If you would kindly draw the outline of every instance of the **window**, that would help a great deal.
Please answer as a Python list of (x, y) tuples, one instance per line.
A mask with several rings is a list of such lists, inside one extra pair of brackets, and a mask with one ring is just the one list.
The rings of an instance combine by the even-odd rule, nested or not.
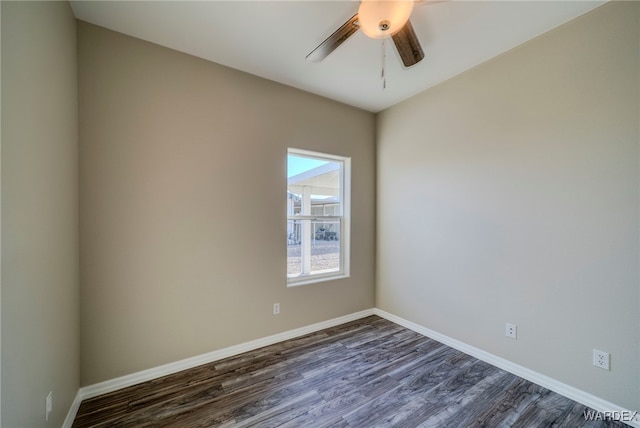
[(299, 285), (332, 279), (347, 277), (349, 273), (349, 211), (350, 189), (350, 158), (324, 154), (289, 148), (287, 160), (287, 175), (288, 179), (287, 192), (287, 269), (288, 285)]

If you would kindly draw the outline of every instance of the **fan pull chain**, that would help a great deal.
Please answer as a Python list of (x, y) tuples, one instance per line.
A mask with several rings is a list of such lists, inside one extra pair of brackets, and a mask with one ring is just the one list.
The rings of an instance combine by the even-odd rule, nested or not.
[(382, 90), (386, 89), (386, 76), (385, 72), (386, 62), (386, 53), (385, 38), (382, 39), (381, 50), (381, 70)]

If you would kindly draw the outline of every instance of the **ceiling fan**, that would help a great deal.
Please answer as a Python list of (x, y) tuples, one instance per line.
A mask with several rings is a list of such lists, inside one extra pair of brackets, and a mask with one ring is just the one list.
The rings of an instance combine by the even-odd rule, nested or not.
[(369, 37), (376, 39), (391, 37), (405, 68), (410, 67), (421, 61), (424, 57), (424, 53), (409, 19), (414, 5), (414, 0), (361, 0), (357, 13), (348, 20), (310, 53), (306, 57), (307, 61), (318, 62), (325, 58), (356, 32), (360, 29)]

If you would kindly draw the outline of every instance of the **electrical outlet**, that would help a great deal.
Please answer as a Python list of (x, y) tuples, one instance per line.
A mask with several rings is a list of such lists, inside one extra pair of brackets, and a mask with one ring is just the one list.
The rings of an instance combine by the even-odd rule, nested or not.
[(593, 366), (606, 370), (610, 370), (610, 354), (606, 352), (595, 349), (593, 349)]
[(515, 324), (507, 323), (506, 324), (505, 335), (513, 339), (517, 339), (517, 327)]
[(273, 315), (277, 315), (280, 314), (280, 304), (278, 303), (274, 303), (273, 306)]
[(45, 407), (45, 422), (49, 420), (50, 413), (51, 415), (53, 405), (52, 404), (52, 391), (50, 391), (47, 396), (46, 398)]

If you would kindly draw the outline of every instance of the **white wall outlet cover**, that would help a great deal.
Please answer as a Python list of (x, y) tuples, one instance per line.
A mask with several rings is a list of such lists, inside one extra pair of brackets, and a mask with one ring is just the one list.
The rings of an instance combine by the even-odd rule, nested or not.
[(517, 339), (517, 326), (514, 324), (510, 323), (506, 323), (505, 331), (505, 335), (513, 339)]
[(593, 366), (606, 370), (610, 370), (610, 354), (604, 351), (593, 349)]

